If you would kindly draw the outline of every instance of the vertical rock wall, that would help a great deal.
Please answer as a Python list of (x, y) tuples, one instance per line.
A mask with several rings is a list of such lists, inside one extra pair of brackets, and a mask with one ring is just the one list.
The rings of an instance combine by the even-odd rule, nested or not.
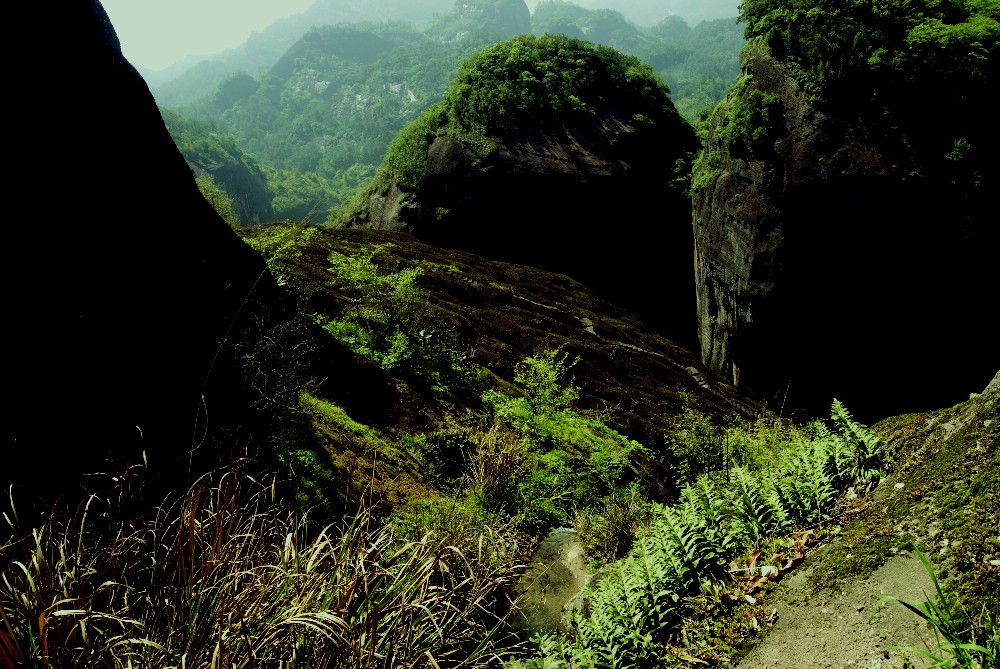
[(860, 115), (832, 115), (814, 104), (784, 67), (764, 48), (748, 51), (744, 74), (714, 117), (694, 181), (693, 210), (698, 336), (704, 363), (778, 410), (824, 415), (835, 396), (859, 413), (909, 411), (960, 401), (967, 388), (983, 385), (1000, 362), (984, 310), (993, 299), (987, 253), (988, 226), (963, 216), (960, 198), (946, 185), (919, 176), (903, 140), (878, 131)]

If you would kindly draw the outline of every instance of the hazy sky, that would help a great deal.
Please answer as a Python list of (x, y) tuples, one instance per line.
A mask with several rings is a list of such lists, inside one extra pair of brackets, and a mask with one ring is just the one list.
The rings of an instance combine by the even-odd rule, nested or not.
[(314, 0), (101, 0), (116, 30), (125, 56), (135, 65), (153, 69), (162, 69), (190, 55), (204, 55), (240, 45), (246, 41), (251, 32), (261, 30), (278, 18), (301, 12), (310, 6)]

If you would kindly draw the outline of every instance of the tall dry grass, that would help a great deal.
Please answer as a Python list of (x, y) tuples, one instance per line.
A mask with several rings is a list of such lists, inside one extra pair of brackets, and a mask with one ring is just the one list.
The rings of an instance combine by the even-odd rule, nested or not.
[(36, 527), (21, 528), (13, 503), (6, 516), (12, 538), (0, 548), (0, 667), (86, 668), (153, 667), (272, 667), (279, 668), (498, 667), (510, 650), (502, 618), (502, 593), (515, 574), (515, 548), (507, 538), (489, 533), (459, 537), (443, 531), (429, 532), (417, 540), (402, 541), (365, 511), (341, 525), (314, 528), (307, 516), (276, 502), (271, 488), (235, 471), (204, 478), (148, 516), (132, 518), (126, 513), (127, 491), (91, 495), (75, 506), (61, 505)]

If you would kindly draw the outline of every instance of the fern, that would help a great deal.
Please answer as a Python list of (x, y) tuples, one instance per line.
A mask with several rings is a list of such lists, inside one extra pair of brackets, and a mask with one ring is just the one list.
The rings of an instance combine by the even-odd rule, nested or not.
[(707, 475), (702, 475), (693, 486), (687, 485), (682, 493), (682, 500), (685, 507), (685, 514), (690, 517), (696, 514), (699, 520), (699, 531), (703, 533), (707, 542), (712, 546), (712, 551), (718, 556), (719, 564), (724, 564), (739, 547), (739, 535), (725, 513), (727, 500), (721, 493), (717, 492), (713, 483)]
[(572, 639), (540, 638), (538, 659), (516, 666), (525, 669), (603, 669), (660, 666), (664, 660), (668, 638), (685, 613), (689, 597), (742, 550), (770, 536), (829, 520), (838, 492), (855, 482), (872, 480), (882, 456), (882, 441), (853, 419), (840, 402), (834, 401), (832, 415), (834, 430), (819, 422), (811, 424), (812, 438), (786, 446), (778, 472), (752, 472), (744, 467), (731, 468), (727, 486), (717, 487), (706, 474), (684, 488), (679, 503), (672, 506), (655, 506), (649, 527), (634, 543), (630, 554), (590, 587), (590, 614), (574, 613)]
[(800, 527), (814, 524), (829, 519), (829, 510), (832, 506), (836, 495), (836, 490), (831, 477), (827, 472), (828, 451), (824, 444), (817, 442), (812, 442), (800, 446), (785, 457), (787, 474), (774, 482), (775, 491), (793, 524)]
[(883, 440), (875, 435), (865, 426), (853, 420), (849, 412), (838, 399), (834, 399), (831, 411), (831, 418), (839, 430), (840, 434), (850, 447), (853, 455), (853, 464), (851, 470), (851, 475), (855, 482), (863, 484), (881, 479), (883, 475), (879, 467), (883, 458)]
[(757, 479), (743, 467), (735, 467), (731, 472), (730, 480), (732, 487), (732, 518), (741, 536), (750, 543), (756, 543), (762, 538), (791, 526), (790, 520), (774, 490), (774, 486), (769, 476), (762, 472)]
[(839, 491), (854, 482), (853, 470), (854, 455), (850, 445), (844, 440), (835, 436), (832, 436), (818, 444), (823, 450), (825, 456), (823, 466), (824, 473), (832, 486)]
[[(688, 504), (675, 507), (660, 507), (651, 527), (651, 532), (661, 543), (663, 549), (673, 553), (691, 574), (699, 574), (714, 571), (725, 562), (724, 546), (719, 545), (717, 537), (700, 514), (697, 506)], [(685, 583), (685, 590), (691, 584)]]

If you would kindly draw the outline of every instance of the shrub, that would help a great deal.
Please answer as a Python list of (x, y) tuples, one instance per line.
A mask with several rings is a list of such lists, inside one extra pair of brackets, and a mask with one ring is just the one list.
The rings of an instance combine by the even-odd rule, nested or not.
[(589, 558), (603, 562), (609, 562), (622, 557), (630, 550), (637, 531), (648, 523), (650, 516), (650, 506), (641, 493), (637, 485), (632, 484), (624, 488), (616, 490), (604, 498), (601, 508), (595, 513), (578, 513), (574, 519), (574, 526)]
[(524, 391), (523, 397), (511, 397), (495, 391), (484, 393), (483, 402), (492, 408), (496, 419), (522, 435), (535, 455), (534, 470), (522, 486), (520, 495), (525, 506), (520, 516), (532, 532), (557, 523), (567, 523), (576, 512), (598, 505), (603, 498), (627, 482), (631, 453), (643, 446), (610, 428), (600, 420), (579, 415), (571, 406), (580, 393), (567, 374), (578, 361), (560, 349), (550, 349), (526, 358), (517, 366), (515, 378)]
[(415, 281), (424, 273), (419, 267), (406, 268), (391, 272), (382, 272), (374, 261), (376, 248), (351, 256), (333, 252), (330, 257), (334, 285), (349, 299), (351, 305), (340, 317), (332, 318), (321, 316), (316, 319), (330, 335), (343, 342), (356, 353), (374, 361), (385, 369), (398, 371), (439, 393), (457, 393), (474, 392), (475, 383), (469, 369), (468, 354), (462, 351), (454, 327), (435, 320)]
[(468, 474), (470, 495), (483, 508), (490, 511), (513, 510), (519, 485), (529, 476), (532, 468), (526, 445), (517, 435), (495, 425), (480, 438), (470, 463)]

